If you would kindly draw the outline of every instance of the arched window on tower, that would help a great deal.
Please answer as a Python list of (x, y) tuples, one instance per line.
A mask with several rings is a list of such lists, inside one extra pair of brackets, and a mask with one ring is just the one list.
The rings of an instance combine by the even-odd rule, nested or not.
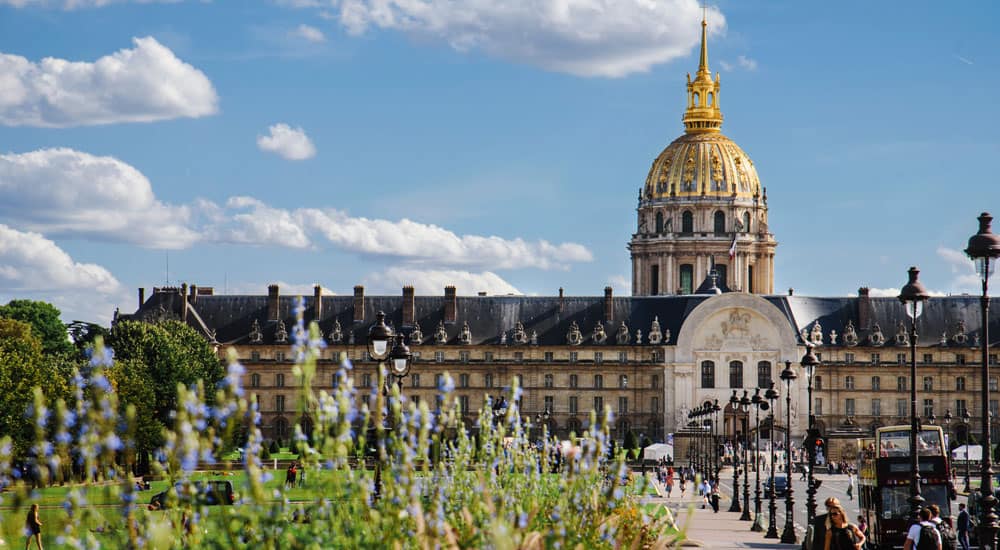
[(744, 212), (743, 217), (743, 231), (749, 233), (750, 231), (750, 216), (749, 212)]
[(692, 98), (693, 96), (693, 105), (697, 107), (700, 103), (700, 95), (698, 92), (694, 92)]
[(684, 264), (680, 266), (679, 275), (679, 286), (680, 294), (691, 294), (693, 291), (693, 266), (690, 264)]
[(712, 107), (714, 103), (714, 93), (710, 92), (709, 92), (707, 98), (708, 96), (708, 107)]
[(714, 215), (714, 234), (719, 235), (725, 234), (726, 230), (725, 224), (726, 226), (725, 214), (721, 211), (716, 211)]
[(693, 214), (689, 211), (685, 211), (682, 215), (682, 233), (687, 234), (693, 233)]
[(664, 225), (664, 220), (662, 212), (656, 212), (655, 222), (656, 234), (658, 235), (663, 233)]

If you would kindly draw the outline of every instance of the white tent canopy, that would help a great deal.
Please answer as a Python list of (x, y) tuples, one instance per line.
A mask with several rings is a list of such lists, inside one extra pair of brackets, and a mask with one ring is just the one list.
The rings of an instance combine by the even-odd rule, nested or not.
[(665, 459), (669, 460), (673, 458), (674, 454), (674, 450), (673, 445), (659, 443), (650, 445), (644, 448), (643, 455), (643, 460), (650, 460), (657, 461), (661, 459)]
[(968, 460), (973, 461), (982, 461), (982, 446), (978, 445), (962, 445), (952, 450), (951, 455), (952, 459), (964, 461)]

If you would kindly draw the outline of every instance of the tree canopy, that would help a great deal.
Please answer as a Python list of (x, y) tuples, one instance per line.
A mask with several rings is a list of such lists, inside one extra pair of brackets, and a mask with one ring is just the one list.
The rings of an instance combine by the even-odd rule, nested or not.
[(11, 301), (7, 304), (0, 307), (0, 318), (13, 319), (27, 323), (41, 343), (43, 353), (48, 354), (73, 352), (73, 347), (69, 340), (66, 326), (60, 319), (61, 311), (54, 306), (46, 302), (20, 299)]

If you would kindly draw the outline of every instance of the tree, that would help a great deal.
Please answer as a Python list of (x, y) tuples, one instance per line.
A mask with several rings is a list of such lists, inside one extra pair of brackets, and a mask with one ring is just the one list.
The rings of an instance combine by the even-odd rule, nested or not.
[(28, 406), (33, 400), (33, 388), (37, 386), (45, 388), (42, 365), (42, 345), (40, 339), (35, 336), (31, 326), (27, 323), (11, 319), (0, 319), (0, 434), (11, 435), (13, 442), (15, 456), (23, 456), (33, 440), (33, 433), (31, 422), (25, 415)]
[(93, 346), (96, 339), (99, 335), (107, 341), (110, 331), (106, 327), (94, 323), (75, 320), (67, 325), (70, 336), (77, 349), (81, 352)]
[(22, 300), (13, 300), (4, 306), (0, 306), (0, 317), (24, 322), (30, 325), (32, 331), (41, 342), (42, 352), (46, 354), (69, 353), (73, 351), (73, 347), (70, 342), (65, 324), (60, 319), (61, 311), (54, 306), (45, 302), (20, 299)]
[(636, 452), (635, 452), (638, 447), (638, 443), (637, 438), (634, 432), (630, 429), (626, 433), (623, 446), (626, 450), (628, 458), (633, 458), (636, 456)]

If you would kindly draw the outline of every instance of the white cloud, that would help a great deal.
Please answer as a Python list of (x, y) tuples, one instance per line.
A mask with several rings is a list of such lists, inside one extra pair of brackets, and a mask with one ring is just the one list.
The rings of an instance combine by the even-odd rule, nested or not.
[(313, 144), (301, 127), (293, 128), (284, 123), (279, 123), (269, 127), (269, 136), (258, 135), (257, 140), (258, 148), (263, 151), (275, 153), (288, 160), (305, 160), (315, 156), (316, 150)]
[(96, 264), (76, 262), (52, 241), (37, 233), (19, 231), (0, 223), (0, 296), (16, 295), (20, 297), (43, 300), (52, 303), (62, 310), (64, 320), (79, 319), (107, 322), (111, 318), (114, 306), (124, 296), (122, 284), (106, 269)]
[(102, 7), (113, 4), (130, 2), (141, 3), (176, 3), (184, 0), (0, 0), (0, 6), (6, 5), (10, 5), (16, 8), (31, 6), (36, 7), (61, 7), (68, 10), (82, 8), (89, 8)]
[(608, 285), (613, 287), (615, 293), (627, 296), (632, 295), (632, 288), (631, 279), (624, 275), (613, 275), (608, 278)]
[[(937, 255), (942, 259), (949, 268), (953, 278), (951, 282), (951, 290), (956, 293), (981, 293), (981, 276), (976, 272), (975, 265), (964, 252), (939, 245), (936, 251)], [(995, 267), (990, 276), (990, 282), (996, 281), (997, 270)]]
[(286, 210), (273, 208), (256, 199), (249, 197), (231, 197), (225, 205), (230, 210), (224, 214), (224, 223), (214, 228), (209, 229), (207, 237), (211, 240), (225, 242), (256, 245), (273, 245), (297, 248), (304, 248), (310, 246), (310, 240), (298, 219), (293, 213)]
[(300, 38), (313, 43), (321, 43), (326, 41), (325, 35), (317, 28), (304, 24), (300, 24), (297, 28), (290, 33), (292, 37)]
[(124, 241), (152, 248), (185, 248), (198, 239), (197, 233), (189, 227), (191, 208), (167, 205), (156, 199), (149, 180), (135, 168), (113, 157), (96, 156), (64, 148), (60, 149), (44, 149), (22, 154), (0, 154), (0, 218), (20, 227), (43, 232), (48, 235), (93, 237), (102, 240)]
[[(869, 288), (869, 296), (874, 297), (891, 297), (895, 298), (899, 296), (902, 287), (898, 288)], [(938, 297), (948, 295), (945, 292), (928, 289), (928, 295)]]
[(735, 64), (723, 60), (719, 62), (724, 71), (732, 71), (738, 68), (748, 71), (754, 71), (758, 68), (758, 64), (756, 60), (747, 57), (743, 55), (739, 55)]
[(172, 51), (151, 37), (133, 39), (135, 49), (124, 49), (93, 62), (76, 62), (54, 58), (45, 58), (36, 63), (20, 56), (0, 53), (0, 124), (13, 126), (61, 127), (132, 122), (147, 122), (185, 117), (195, 118), (217, 113), (218, 96), (212, 84), (203, 72), (177, 58)]
[[(541, 67), (550, 70), (584, 76), (620, 77), (631, 73), (648, 71), (652, 66), (687, 55), (699, 42), (702, 11), (697, 0), (515, 0), (500, 2), (494, 0), (387, 2), (383, 0), (343, 0), (339, 5), (338, 20), (349, 33), (359, 35), (371, 28), (398, 30), (418, 37), (440, 41), (459, 51), (481, 50), (489, 55)], [(717, 9), (709, 8), (708, 19), (711, 33), (724, 29), (725, 19)]]
[(479, 273), (457, 270), (425, 270), (394, 267), (369, 274), (364, 280), (368, 292), (382, 294), (398, 294), (404, 285), (413, 285), (416, 295), (443, 295), (444, 287), (450, 285), (455, 286), (458, 295), (476, 295), (480, 290), (490, 295), (522, 294), (518, 289), (494, 273), (489, 271)]

